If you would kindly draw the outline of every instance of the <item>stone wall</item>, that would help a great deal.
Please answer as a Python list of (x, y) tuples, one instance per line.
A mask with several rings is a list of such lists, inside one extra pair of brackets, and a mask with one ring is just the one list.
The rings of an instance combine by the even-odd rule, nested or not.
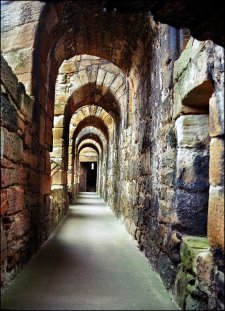
[[(26, 94), (24, 84), (20, 83), (2, 56), (1, 57), (1, 286), (8, 283), (33, 254), (42, 244), (47, 238), (51, 230), (61, 219), (68, 205), (66, 201), (63, 202), (59, 210), (52, 211), (52, 207), (50, 193), (51, 189), (50, 166), (50, 159), (49, 154), (41, 154), (39, 147), (36, 141), (37, 135), (37, 125), (34, 120), (33, 116), (34, 100)], [(42, 182), (40, 188), (40, 179)]]
[[(199, 42), (191, 38), (181, 56), (180, 33), (177, 29), (155, 22), (149, 13), (134, 14), (106, 13), (96, 5), (89, 9), (82, 7), (78, 10), (75, 2), (69, 2), (45, 5), (38, 1), (28, 1), (24, 4), (20, 2), (6, 2), (3, 8), (3, 50), (6, 58), (32, 98), (27, 95), (24, 89), (3, 59), (2, 64), (2, 144), (2, 203), (1, 207), (2, 253), (2, 280), (5, 284), (10, 278), (44, 241), (68, 210), (68, 192), (75, 201), (79, 188), (79, 153), (81, 144), (86, 140), (98, 146), (101, 155), (99, 162), (98, 191), (137, 241), (140, 249), (144, 252), (153, 267), (161, 277), (166, 288), (172, 292), (182, 309), (223, 309), (224, 263), (223, 259), (224, 245), (224, 130), (223, 49), (209, 41)], [(13, 9), (18, 8), (18, 18), (8, 18)]]

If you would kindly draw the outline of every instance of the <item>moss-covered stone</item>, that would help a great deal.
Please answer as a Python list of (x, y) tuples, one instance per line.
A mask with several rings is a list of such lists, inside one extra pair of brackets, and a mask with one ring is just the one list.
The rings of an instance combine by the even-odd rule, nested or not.
[(182, 238), (181, 255), (181, 260), (182, 264), (186, 270), (193, 272), (193, 266), (194, 260), (199, 253), (205, 250), (208, 250), (209, 246), (209, 244), (208, 239), (204, 237), (186, 236)]
[(176, 277), (175, 286), (175, 299), (179, 306), (183, 309), (185, 308), (185, 302), (188, 295), (187, 288), (188, 285), (192, 286), (195, 282), (195, 279), (193, 275), (189, 273), (188, 273), (181, 267)]

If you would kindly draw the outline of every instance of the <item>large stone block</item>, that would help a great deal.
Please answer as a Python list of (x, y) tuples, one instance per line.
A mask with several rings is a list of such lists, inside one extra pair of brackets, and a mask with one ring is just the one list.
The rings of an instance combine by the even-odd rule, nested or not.
[(63, 128), (54, 128), (53, 131), (53, 135), (54, 141), (55, 139), (58, 140), (62, 139), (63, 132)]
[(220, 248), (224, 249), (224, 187), (220, 187), (220, 186), (215, 187), (211, 186), (210, 188), (209, 197), (208, 218), (208, 236), (210, 243), (210, 245), (214, 248)]
[(14, 186), (7, 189), (8, 210), (7, 213), (8, 215), (13, 214), (19, 211), (23, 210), (24, 206), (24, 189), (18, 186)]
[[(30, 211), (26, 210), (24, 210), (22, 211), (17, 213), (17, 214), (9, 216), (8, 215), (6, 219), (5, 220), (6, 225), (4, 226), (7, 227), (8, 231), (7, 239), (8, 243), (16, 242), (18, 238), (23, 236), (27, 233), (30, 228)], [(9, 251), (10, 253), (10, 248)]]
[(208, 112), (208, 107), (202, 107), (188, 106), (183, 104), (181, 98), (179, 90), (178, 84), (175, 84), (174, 88), (173, 101), (173, 119), (177, 119), (180, 115), (186, 115), (203, 114)]
[(15, 50), (11, 51), (6, 54), (4, 54), (4, 56), (6, 60), (10, 65), (12, 69), (15, 74), (21, 74), (29, 72), (33, 71), (32, 70), (32, 48), (22, 48), (24, 49)]
[(7, 191), (7, 189), (1, 189), (1, 201), (0, 208), (1, 206), (1, 211), (0, 215), (2, 216), (6, 214), (8, 209)]
[(212, 251), (211, 253), (209, 250), (205, 250), (207, 251), (202, 251), (197, 254), (194, 260), (193, 265), (193, 271), (195, 272), (196, 276), (196, 286), (202, 291), (208, 294), (212, 294), (212, 288), (208, 285), (212, 284), (213, 280), (214, 264)]
[(44, 3), (35, 2), (35, 3), (32, 1), (20, 2), (19, 1), (15, 3), (13, 2), (6, 2), (2, 4), (2, 30), (5, 32), (13, 29), (18, 26), (22, 24), (28, 24), (39, 20), (40, 12), (44, 5)]
[(190, 148), (199, 147), (205, 146), (209, 144), (209, 134), (208, 115), (202, 114), (200, 115), (185, 115), (181, 116), (177, 119), (175, 124), (176, 128), (176, 132), (177, 140), (178, 147), (186, 147)]
[(1, 132), (1, 140), (3, 140), (3, 156), (7, 158), (12, 161), (16, 162), (20, 161), (23, 147), (23, 143), (22, 140), (17, 134), (9, 132), (7, 129), (2, 129)]
[(176, 269), (174, 265), (166, 253), (160, 253), (158, 264), (158, 268), (160, 272), (160, 275), (166, 288), (172, 288), (174, 284), (175, 280), (176, 273)]
[(175, 298), (175, 299), (178, 304), (182, 309), (183, 311), (185, 308), (185, 302), (188, 295), (187, 290), (187, 288), (188, 284), (192, 284), (195, 280), (193, 275), (185, 271), (181, 265), (181, 267), (176, 277), (174, 294)]
[(210, 161), (209, 170), (210, 168), (209, 175), (209, 180), (211, 185), (216, 186), (223, 186), (224, 184), (224, 139), (220, 138), (212, 138), (210, 144)]
[(8, 130), (12, 132), (16, 132), (18, 129), (17, 119), (18, 117), (18, 113), (15, 107), (5, 96), (1, 95), (1, 121), (2, 123)]
[(197, 192), (198, 191), (208, 191), (209, 185), (209, 153), (208, 149), (199, 149), (199, 150), (192, 148), (178, 148), (177, 157), (177, 166), (176, 164), (177, 169), (176, 174), (176, 184), (179, 189), (183, 189), (189, 191)]
[(179, 91), (181, 99), (181, 101), (184, 105), (198, 107), (208, 107), (210, 98), (213, 92), (213, 85), (211, 79), (209, 79), (209, 71), (208, 66), (210, 62), (209, 54), (206, 48), (207, 43), (200, 43), (195, 39), (192, 44), (188, 45), (185, 52), (175, 64), (174, 69), (174, 80), (178, 82)]
[(204, 237), (190, 236), (184, 236), (182, 237), (181, 250), (181, 262), (183, 267), (188, 271), (192, 272), (196, 271), (196, 259), (199, 254), (200, 253), (204, 251), (208, 251), (210, 246), (209, 245), (208, 239)]
[[(25, 117), (26, 121), (30, 122), (28, 123), (32, 122), (33, 106), (33, 99), (30, 97), (25, 93), (25, 89), (23, 90), (24, 87), (21, 82), (19, 85), (20, 86), (19, 97), (19, 104), (20, 110)], [(22, 87), (22, 91), (21, 89)]]
[(32, 22), (28, 24), (22, 24), (10, 30), (10, 32), (4, 32), (2, 35), (2, 52), (3, 50), (5, 54), (6, 53), (13, 50), (19, 50), (25, 48), (23, 47), (32, 46), (33, 44), (34, 39), (37, 23), (38, 22)]
[(209, 128), (210, 136), (213, 137), (224, 135), (224, 90), (219, 92), (216, 93), (218, 94), (212, 94), (214, 95), (210, 98), (209, 105)]
[(8, 64), (2, 55), (1, 53), (1, 80), (7, 90), (12, 96), (14, 100), (17, 100), (17, 86), (18, 80), (16, 76), (13, 72), (11, 67)]
[(14, 185), (19, 183), (19, 173), (17, 169), (13, 169), (3, 168), (1, 170), (1, 187), (7, 187), (11, 185)]
[(184, 233), (194, 235), (206, 235), (207, 221), (208, 199), (208, 193), (194, 192), (188, 192), (184, 190), (177, 189), (175, 193), (175, 211), (177, 216), (178, 222), (177, 224), (180, 230)]

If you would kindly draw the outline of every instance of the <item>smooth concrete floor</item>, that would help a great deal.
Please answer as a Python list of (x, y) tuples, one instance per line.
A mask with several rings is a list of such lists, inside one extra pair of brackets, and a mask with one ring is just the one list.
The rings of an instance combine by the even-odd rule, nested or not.
[(162, 283), (148, 265), (147, 260), (135, 245), (132, 239), (119, 220), (115, 218), (110, 208), (94, 193), (80, 193), (77, 203), (71, 206), (68, 214), (54, 232), (49, 239), (14, 280), (2, 296), (1, 305), (1, 310), (177, 310), (176, 305), (172, 302), (170, 297), (163, 287)]

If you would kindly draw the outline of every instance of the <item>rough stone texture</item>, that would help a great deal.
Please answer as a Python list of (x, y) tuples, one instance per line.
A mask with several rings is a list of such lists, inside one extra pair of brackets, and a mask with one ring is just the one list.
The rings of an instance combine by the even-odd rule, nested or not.
[(210, 189), (208, 213), (208, 235), (211, 246), (220, 247), (224, 250), (224, 187), (220, 187), (220, 186), (215, 187), (211, 186)]
[(196, 256), (201, 252), (208, 249), (209, 247), (208, 239), (200, 237), (188, 236), (184, 237), (183, 235), (182, 240), (181, 257), (181, 261), (182, 265), (184, 268), (192, 273), (194, 271), (194, 267), (193, 266)]
[[(9, 66), (2, 62), (2, 125), (4, 129), (2, 137), (2, 198), (3, 250), (8, 252), (2, 264), (3, 282), (37, 250), (68, 209), (68, 192), (71, 200), (75, 200), (79, 187), (79, 153), (85, 140), (93, 147), (96, 143), (100, 152), (98, 167), (98, 192), (111, 207), (117, 217), (122, 219), (127, 229), (137, 241), (153, 267), (161, 276), (166, 287), (172, 291), (176, 290), (176, 298), (184, 307), (215, 307), (216, 296), (221, 297), (221, 280), (219, 272), (223, 271), (222, 248), (223, 217), (222, 200), (222, 167), (214, 172), (215, 165), (224, 165), (222, 151), (224, 130), (223, 49), (210, 41), (200, 42), (191, 38), (183, 51), (185, 45), (181, 37), (182, 32), (172, 27), (155, 22), (148, 11), (138, 13), (130, 1), (127, 7), (132, 13), (121, 13), (124, 3), (118, 4), (118, 11), (111, 10), (108, 2), (104, 4), (109, 10), (102, 10), (102, 6), (93, 1), (77, 2), (69, 1), (52, 3), (15, 1), (3, 3), (3, 53), (17, 75), (13, 75)], [(206, 259), (200, 256), (197, 265), (190, 274), (196, 273), (193, 284), (185, 275), (180, 282), (174, 282), (179, 268), (186, 275), (186, 266), (177, 267), (181, 261), (180, 247), (183, 234), (201, 235), (206, 236), (207, 230), (213, 256), (212, 263), (213, 279), (209, 278), (210, 271), (203, 273)], [(157, 1), (156, 15), (164, 7), (162, 12), (181, 9), (183, 23), (190, 8), (184, 13), (182, 3), (176, 8), (173, 3), (166, 7)], [(146, 8), (154, 7), (156, 1), (147, 1)], [(11, 204), (16, 196), (17, 208)], [(205, 27), (198, 20), (198, 27)], [(32, 98), (26, 95), (25, 88)], [(19, 79), (25, 86), (17, 83)], [(213, 287), (215, 279), (218, 286)], [(211, 186), (209, 191), (209, 173)], [(206, 280), (210, 280), (206, 289)], [(207, 209), (209, 200), (209, 214)]]
[(211, 185), (214, 186), (223, 186), (224, 184), (224, 169), (223, 171), (224, 165), (224, 140), (220, 138), (212, 138), (210, 144), (210, 154), (209, 173), (209, 180)]
[[(1, 276), (1, 282), (6, 283), (20, 270), (22, 265), (29, 259), (32, 254), (43, 242), (48, 236), (51, 223), (49, 223), (48, 196), (51, 191), (51, 184), (48, 166), (48, 155), (39, 153), (38, 145), (35, 145), (37, 134), (35, 121), (32, 125), (33, 117), (32, 113), (33, 107), (33, 99), (28, 96), (22, 83), (17, 83), (19, 82), (2, 56), (1, 61), (2, 76), (1, 77), (1, 173), (1, 215), (2, 231), (1, 235), (2, 239)], [(61, 213), (66, 211), (67, 202), (63, 202)], [(58, 223), (54, 218), (54, 224)], [(45, 211), (42, 209), (45, 205)]]
[(182, 309), (189, 310), (207, 310), (215, 307), (215, 300), (212, 302), (209, 297), (213, 297), (215, 295), (214, 282), (214, 274), (215, 264), (213, 260), (213, 254), (209, 250), (209, 244), (207, 239), (205, 238), (193, 236), (183, 236), (182, 240), (181, 253), (181, 262), (179, 271), (176, 277), (175, 286), (175, 296), (178, 304)]
[(209, 132), (208, 115), (184, 115), (179, 117), (176, 121), (176, 129), (177, 143), (178, 147), (187, 147), (192, 148), (196, 147), (197, 148), (207, 146), (209, 143)]

